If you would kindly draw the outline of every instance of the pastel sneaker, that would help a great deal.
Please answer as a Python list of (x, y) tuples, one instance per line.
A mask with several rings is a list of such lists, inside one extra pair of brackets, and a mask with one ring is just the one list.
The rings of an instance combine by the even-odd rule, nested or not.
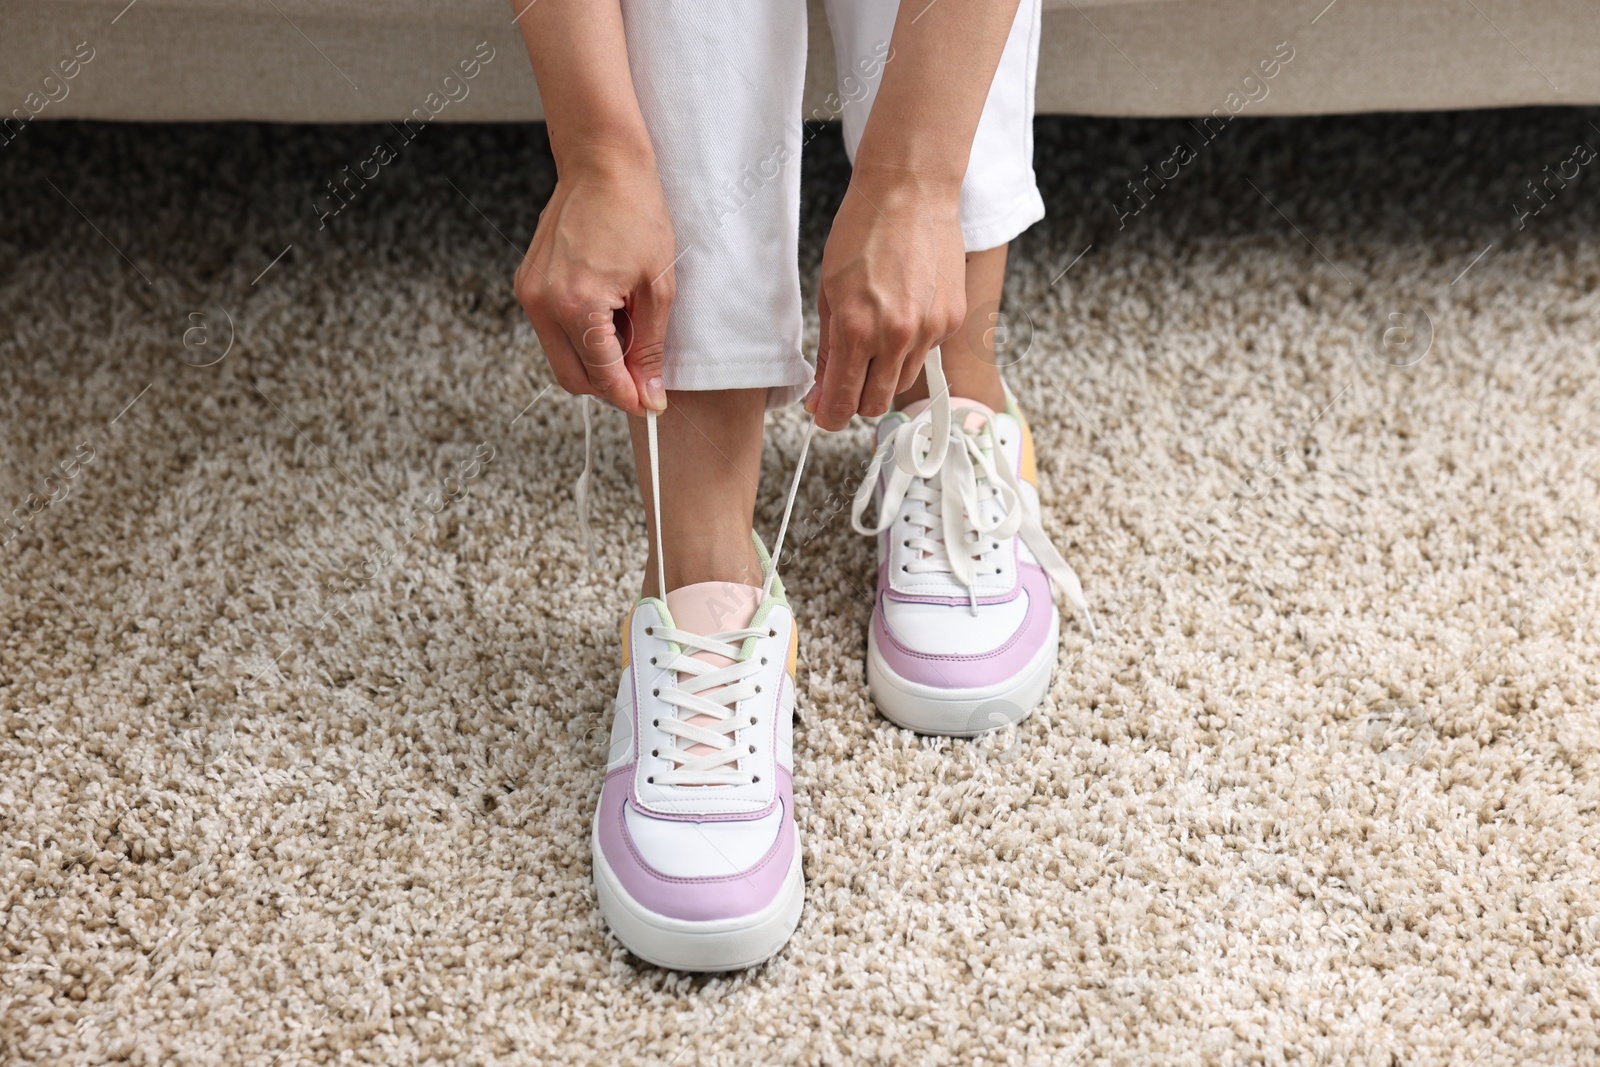
[[(1058, 657), (1060, 618), (1052, 593), (1059, 590), (1082, 614), (1094, 634), (1080, 582), (1041, 529), (1033, 443), (1026, 423), (1009, 394), (1006, 411), (997, 412), (978, 402), (948, 395), (934, 352), (928, 362), (932, 402), (924, 401), (884, 416), (877, 426), (878, 447), (854, 502), (853, 521), (858, 531), (878, 537), (879, 574), (868, 642), (867, 679), (876, 707), (895, 724), (923, 733), (971, 737), (1023, 720), (1046, 695)], [(873, 501), (878, 505), (878, 523), (866, 527), (861, 516)]]
[(756, 586), (715, 582), (690, 585), (638, 602), (623, 625), (623, 672), (616, 702), (609, 761), (593, 831), (594, 872), (601, 910), (614, 935), (635, 955), (662, 966), (689, 971), (718, 971), (752, 966), (774, 955), (794, 933), (803, 907), (803, 879), (792, 792), (792, 726), (797, 630), (781, 586), (765, 598)]
[[(754, 966), (776, 954), (794, 933), (803, 909), (804, 880), (793, 798), (793, 724), (798, 631), (777, 569), (814, 428), (807, 423), (773, 554), (751, 534), (764, 578), (762, 587), (720, 582), (693, 584), (639, 600), (622, 625), (622, 675), (614, 708), (608, 763), (592, 831), (593, 871), (601, 913), (618, 940), (635, 955), (660, 966), (689, 971), (722, 971)], [(650, 412), (646, 424), (658, 575), (666, 572), (661, 536), (660, 469), (657, 415)], [(592, 465), (592, 437), (587, 396), (584, 401), (586, 463), (578, 485), (579, 520), (594, 557), (586, 513)]]

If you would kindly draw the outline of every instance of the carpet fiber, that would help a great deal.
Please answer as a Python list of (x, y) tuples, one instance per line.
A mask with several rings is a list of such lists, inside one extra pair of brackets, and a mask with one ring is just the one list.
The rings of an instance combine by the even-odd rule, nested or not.
[[(693, 979), (639, 964), (608, 935), (593, 903), (588, 828), (605, 756), (617, 623), (637, 583), (644, 545), (620, 416), (600, 419), (599, 569), (586, 569), (570, 491), (583, 457), (579, 407), (553, 389), (509, 279), (554, 176), (539, 130), (430, 127), (332, 213), (326, 189), (395, 133), (387, 127), (33, 125), (0, 155), (0, 513), (0, 1059), (7, 1063), (854, 1063), (1568, 1063), (1600, 1057), (1600, 640), (1600, 424), (1600, 210), (1592, 167), (1535, 201), (1525, 184), (1600, 138), (1576, 111), (1239, 121), (1207, 145), (1185, 122), (1042, 121), (1037, 157), (1051, 215), (1015, 247), (1004, 358), (1036, 435), (1049, 532), (1083, 576), (1102, 639), (1069, 623), (1049, 700), (1021, 729), (973, 742), (915, 738), (878, 717), (862, 691), (872, 552), (840, 511), (868, 445), (865, 427), (819, 438), (796, 512), (800, 532), (785, 574), (802, 625), (796, 789), (809, 890), (799, 933), (776, 960), (747, 974)], [(845, 171), (835, 130), (809, 146), (802, 259), (809, 289)], [(803, 423), (793, 408), (772, 419), (758, 522), (770, 537)], [(1125, 182), (1168, 159), (1185, 139), (1197, 157), (1134, 197)]]

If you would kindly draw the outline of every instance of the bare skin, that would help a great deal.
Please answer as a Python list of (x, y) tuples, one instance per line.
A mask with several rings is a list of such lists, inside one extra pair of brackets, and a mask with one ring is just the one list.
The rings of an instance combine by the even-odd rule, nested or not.
[[(1009, 244), (966, 255), (965, 290), (968, 314), (961, 328), (943, 340), (941, 347), (942, 365), (947, 378), (951, 395), (976, 400), (996, 410), (1004, 410), (1005, 396), (1001, 373), (996, 362), (997, 311), (1001, 299)], [(929, 396), (925, 374), (919, 373), (912, 386), (894, 397), (897, 410)]]
[[(706, 391), (673, 391), (667, 409), (657, 420), (661, 463), (662, 533), (666, 550), (668, 590), (699, 582), (718, 581), (760, 586), (764, 579), (751, 539), (752, 518), (760, 475), (765, 389)], [(651, 551), (641, 586), (642, 596), (659, 595), (652, 500), (647, 478), (639, 478)], [(629, 419), (636, 469), (649, 471), (645, 419), (637, 417)], [(672, 504), (687, 500), (696, 501), (694, 509)]]
[(675, 239), (647, 130), (629, 77), (620, 3), (530, 3), (520, 0), (518, 21), (535, 68), (558, 174), (557, 184), (515, 277), (515, 288), (559, 384), (570, 393), (597, 395), (632, 415), (664, 408), (667, 399), (661, 384), (667, 318), (675, 292)]
[[(658, 420), (663, 496), (663, 540), (667, 546), (667, 589), (710, 580), (759, 586), (764, 579), (749, 536), (759, 481), (765, 396), (763, 390), (673, 391), (667, 410)], [(965, 304), (974, 310), (965, 325), (943, 341), (942, 356), (951, 394), (979, 401), (998, 411), (1005, 408), (1004, 391), (994, 352), (995, 325), (987, 317), (1000, 300), (1008, 245), (966, 255)], [(641, 586), (641, 596), (658, 595), (652, 503), (647, 479), (639, 479), (651, 551)], [(636, 470), (649, 470), (644, 419), (631, 418), (630, 425)], [(928, 396), (925, 376), (919, 372), (910, 389), (894, 398), (896, 409)], [(671, 506), (672, 500), (699, 500), (697, 510)]]
[[(760, 390), (665, 393), (661, 388), (667, 318), (675, 291), (675, 239), (648, 135), (631, 85), (619, 0), (513, 0), (544, 103), (559, 180), (516, 277), (516, 289), (559, 383), (570, 392), (599, 395), (630, 414), (641, 493), (650, 514), (643, 416), (646, 410), (673, 413), (660, 418), (663, 537), (669, 589), (704, 580), (760, 584), (750, 537), (759, 467), (764, 398)], [(1004, 404), (997, 373), (981, 339), (965, 341), (967, 307), (994, 307), (1004, 271), (1004, 248), (967, 256), (960, 228), (959, 195), (979, 117), (1017, 8), (1017, 0), (966, 0), (959, 4), (903, 4), (890, 42), (896, 61), (888, 65), (858, 151), (850, 185), (825, 246), (819, 295), (821, 330), (816, 383), (805, 404), (823, 430), (842, 430), (854, 415), (882, 415), (896, 398), (915, 399), (927, 351), (946, 340), (945, 369), (956, 394)], [(642, 590), (657, 592), (653, 557)]]

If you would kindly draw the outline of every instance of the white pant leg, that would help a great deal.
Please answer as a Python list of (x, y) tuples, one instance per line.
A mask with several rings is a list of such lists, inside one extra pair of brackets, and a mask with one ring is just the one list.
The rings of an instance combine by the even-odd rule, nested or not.
[(677, 242), (676, 295), (667, 330), (664, 381), (669, 391), (768, 387), (768, 406), (782, 405), (805, 395), (814, 374), (801, 352), (802, 319), (797, 257), (800, 185), (801, 108), (806, 47), (805, 0), (622, 0), (632, 80), (653, 145)]
[[(1033, 121), (1041, 6), (1040, 0), (1022, 0), (982, 112), (961, 192), (961, 221), (967, 251), (979, 251), (1006, 243), (1046, 214), (1033, 169)], [(898, 0), (825, 0), (838, 71), (838, 103), (846, 147), (852, 162), (879, 86), (898, 7)]]

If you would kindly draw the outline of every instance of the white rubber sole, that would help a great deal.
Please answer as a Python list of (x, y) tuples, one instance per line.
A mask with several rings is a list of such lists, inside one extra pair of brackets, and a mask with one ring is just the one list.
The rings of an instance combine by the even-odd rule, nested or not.
[(595, 882), (601, 913), (614, 935), (633, 954), (653, 964), (675, 970), (697, 972), (729, 971), (753, 967), (771, 958), (788, 942), (798, 925), (804, 902), (804, 882), (798, 845), (782, 888), (773, 903), (758, 913), (733, 919), (706, 921), (681, 920), (654, 913), (630, 897), (606, 862), (596, 832), (591, 834)]
[(965, 738), (976, 737), (1024, 720), (1045, 697), (1058, 659), (1060, 617), (1053, 612), (1048, 638), (1036, 656), (1015, 677), (992, 686), (970, 689), (953, 689), (922, 685), (897, 676), (888, 666), (879, 652), (875, 627), (869, 626), (867, 668), (868, 689), (882, 715), (897, 725), (919, 733)]

